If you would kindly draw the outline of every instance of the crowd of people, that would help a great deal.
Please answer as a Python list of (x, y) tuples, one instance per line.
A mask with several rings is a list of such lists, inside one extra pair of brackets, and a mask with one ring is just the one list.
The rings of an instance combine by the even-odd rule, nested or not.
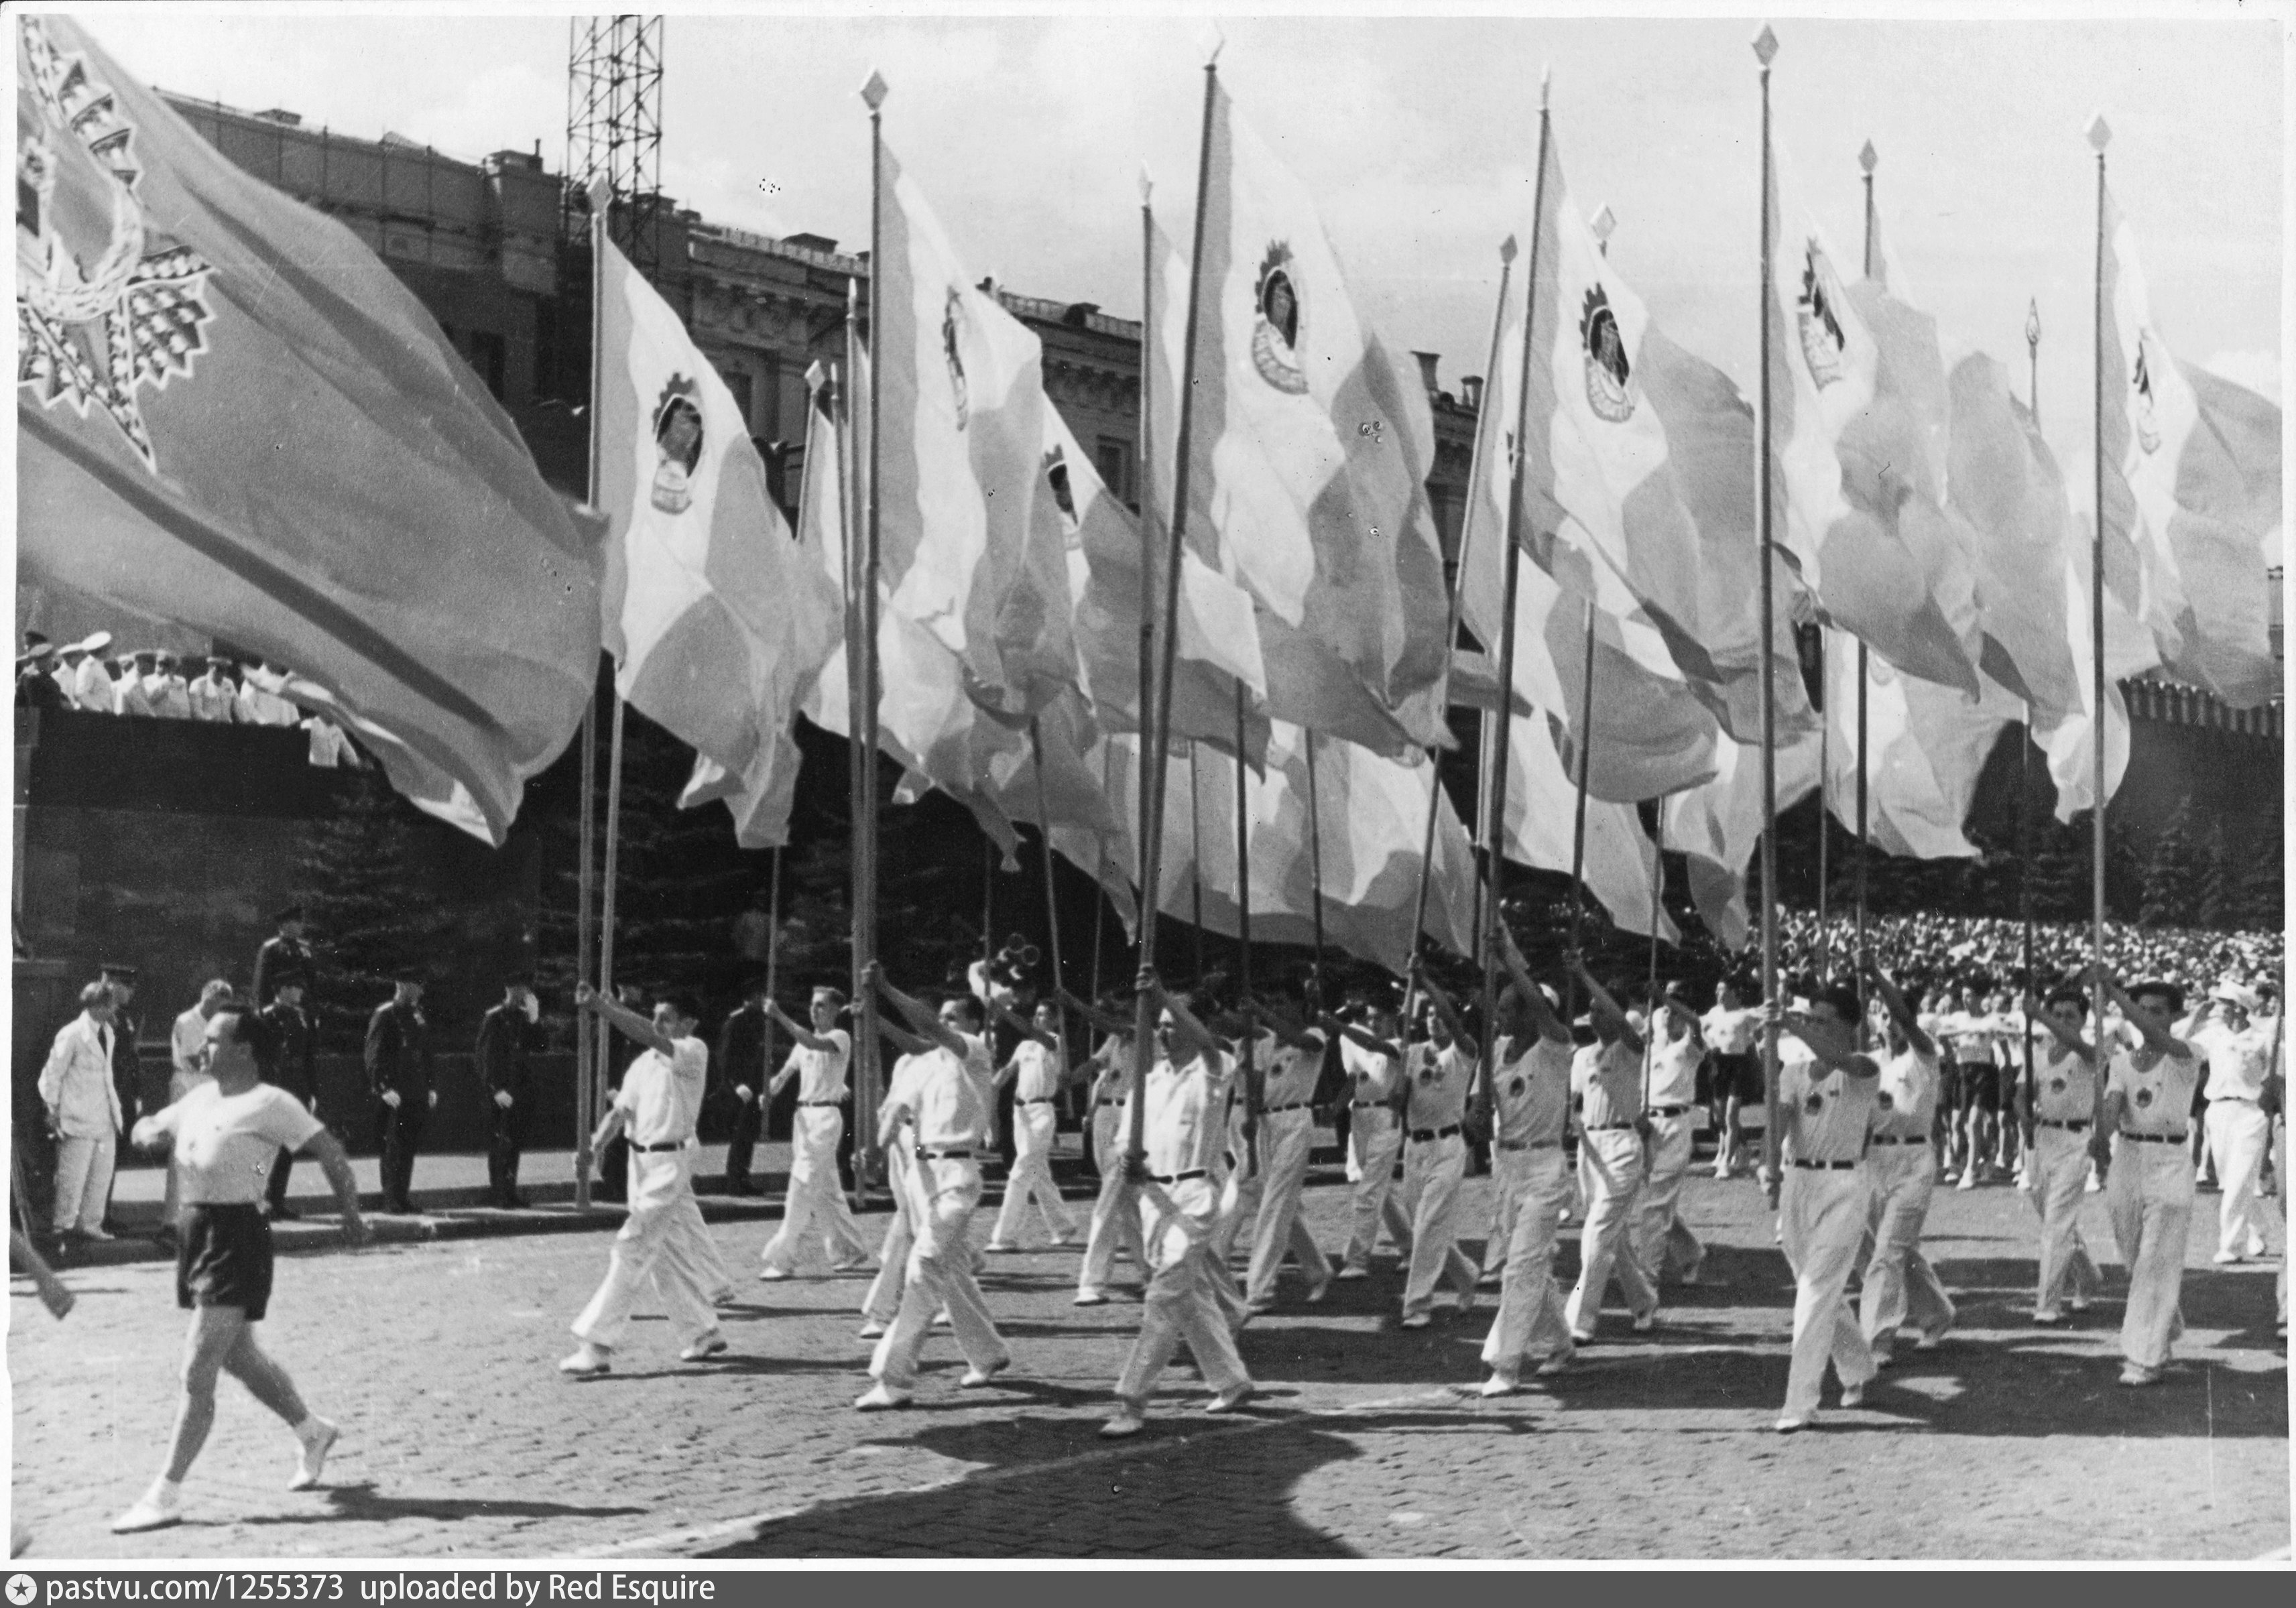
[(120, 717), (185, 719), (214, 723), (300, 727), (308, 738), (310, 764), (330, 768), (363, 767), (357, 750), (340, 726), (320, 713), (308, 713), (285, 694), (289, 673), (261, 660), (241, 662), (225, 654), (209, 654), (204, 660), (152, 649), (112, 653), (113, 636), (103, 629), (61, 648), (37, 630), (25, 632), (17, 663), (15, 701), (20, 708), (86, 712)]
[[(2078, 1219), (2084, 1194), (2100, 1190), (2128, 1285), (2119, 1336), (2121, 1384), (2154, 1385), (2170, 1364), (2196, 1180), (2188, 1147), (2198, 1132), (2222, 1185), (2218, 1263), (2265, 1255), (2268, 1169), (2285, 1177), (2284, 1059), (2277, 989), (2250, 971), (2177, 981), (2090, 969), (2034, 994), (1898, 980), (1882, 964), (1796, 978), (1767, 1003), (1726, 980), (1702, 1010), (1684, 980), (1595, 976), (1578, 955), (1542, 980), (1510, 935), (1491, 1034), (1431, 969), (1328, 1006), (1311, 968), (1245, 997), (1229, 983), (1147, 995), (1156, 1035), (1142, 1075), (1133, 999), (961, 983), (922, 999), (868, 972), (892, 1061), (873, 1131), (857, 1136), (864, 1170), (890, 1183), (894, 1206), (859, 1312), (873, 1349), (857, 1410), (897, 1411), (917, 1399), (922, 1355), (944, 1324), (967, 1364), (958, 1389), (988, 1390), (1023, 1362), (978, 1279), (989, 1257), (1020, 1249), (1031, 1229), (1079, 1253), (1076, 1304), (1104, 1304), (1125, 1255), (1142, 1278), (1142, 1320), (1102, 1433), (1138, 1434), (1159, 1376), (1185, 1343), (1219, 1415), (1256, 1393), (1235, 1337), (1257, 1314), (1323, 1302), (1335, 1280), (1378, 1278), (1382, 1243), (1393, 1246), (1398, 1325), (1463, 1320), (1496, 1287), (1481, 1355), (1493, 1397), (1570, 1368), (1619, 1306), (1636, 1333), (1661, 1326), (1667, 1290), (1698, 1284), (1707, 1250), (1683, 1202), (1702, 1130), (1714, 1134), (1716, 1175), (1755, 1174), (1796, 1281), (1792, 1357), (1777, 1431), (1808, 1426), (1831, 1367), (1842, 1407), (1857, 1407), (1907, 1336), (1923, 1350), (1948, 1341), (1956, 1308), (1921, 1244), (1932, 1190), (2013, 1179), (2031, 1205), (2035, 1325), (2054, 1328), (2097, 1299), (2103, 1280)], [(364, 1232), (339, 1149), (294, 1071), (309, 952), (292, 909), (258, 959), (252, 997), (217, 983), (176, 1023), (181, 1077), (160, 1111), (122, 1111), (111, 1076), (135, 975), (110, 967), (57, 1039), (41, 1085), (61, 1140), (54, 1226), (86, 1232), (118, 1136), (176, 1148), (178, 1300), (193, 1310), (193, 1368), (167, 1468), (117, 1528), (174, 1523), (221, 1369), (239, 1375), (301, 1437), (298, 1476), (315, 1479), (336, 1428), (312, 1415), (248, 1331), (266, 1300), (283, 1169), (299, 1152), (326, 1168), (353, 1234)], [(635, 1046), (589, 1148), (622, 1146), (628, 1210), (561, 1371), (586, 1379), (616, 1368), (635, 1307), (651, 1294), (667, 1309), (681, 1359), (703, 1366), (730, 1349), (718, 1315), (736, 1284), (693, 1200), (700, 1113), (714, 1083), (755, 1112), (790, 1080), (800, 1094), (785, 1213), (756, 1276), (787, 1281), (816, 1255), (830, 1273), (872, 1270), (873, 1256), (840, 1175), (857, 1013), (827, 983), (812, 989), (802, 1021), (758, 986), (709, 1048), (691, 998), (577, 991), (575, 1005)], [(407, 979), (371, 1019), (366, 1052), (387, 1210), (402, 1210), (432, 1087), (419, 984)], [(480, 1027), (476, 1065), (500, 1116), (490, 1164), (498, 1202), (513, 1202), (537, 997), (516, 978)], [(1100, 1194), (1080, 1224), (1051, 1185), (1054, 1107), (1085, 1091)], [(1301, 1216), (1313, 1136), (1326, 1122), (1341, 1130), (1350, 1196), (1344, 1243), (1322, 1244)], [(972, 1234), (1004, 1087), (1012, 1087), (1014, 1159), (986, 1243)], [(1494, 1175), (1488, 1222), (1464, 1222), (1461, 1185), (1478, 1150)], [(1579, 1223), (1579, 1275), (1568, 1290), (1554, 1276), (1560, 1233)], [(211, 1159), (227, 1143), (242, 1174), (223, 1181)], [(1966, 930), (1927, 957), (1961, 961)]]

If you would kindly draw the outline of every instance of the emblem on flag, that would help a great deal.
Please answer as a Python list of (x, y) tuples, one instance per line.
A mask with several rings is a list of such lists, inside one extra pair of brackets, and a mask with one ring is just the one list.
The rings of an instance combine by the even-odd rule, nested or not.
[(1288, 394), (1304, 395), (1308, 388), (1297, 353), (1304, 311), (1292, 271), (1292, 255), (1286, 242), (1272, 241), (1259, 270), (1255, 293), (1255, 321), (1251, 349), (1255, 368), (1270, 385)]
[(962, 291), (953, 285), (947, 292), (942, 329), (944, 350), (955, 402), (956, 426), (961, 432), (966, 429), (969, 420), (969, 406), (966, 378), (960, 351), (959, 324), (964, 307)]
[(83, 55), (57, 50), (37, 17), (21, 23), (33, 93), (20, 105), (17, 198), (20, 341), (19, 385), (32, 387), (45, 408), (63, 401), (84, 419), (92, 402), (103, 409), (148, 469), (157, 472), (154, 447), (139, 406), (142, 389), (162, 390), (173, 376), (191, 377), (194, 357), (207, 348), (202, 326), (214, 316), (202, 294), (213, 265), (180, 245), (146, 252), (146, 220), (135, 189), (141, 174), (131, 147), (135, 129), (121, 117), (110, 87), (91, 78)]
[(1078, 530), (1079, 519), (1073, 497), (1069, 472), (1062, 447), (1055, 444), (1046, 455), (1044, 462), (1046, 478), (1058, 506), (1065, 519), (1069, 531), (1072, 534)]
[(1833, 307), (1841, 291), (1830, 263), (1814, 237), (1806, 243), (1802, 287), (1796, 305), (1800, 340), (1806, 364), (1816, 383), (1821, 389), (1839, 380), (1845, 341), (1843, 331)]
[(659, 466), (652, 485), (650, 502), (656, 510), (673, 514), (681, 513), (692, 505), (691, 478), (701, 456), (704, 438), (703, 418), (698, 404), (698, 384), (694, 380), (674, 372), (657, 401), (652, 423)]
[(1628, 388), (1630, 368), (1617, 321), (1603, 287), (1597, 284), (1587, 291), (1579, 327), (1585, 355), (1586, 388), (1588, 405), (1598, 417), (1609, 423), (1623, 423), (1634, 414), (1635, 402)]
[(2145, 349), (2148, 332), (2140, 330), (2132, 376), (2133, 410), (2136, 431), (2142, 450), (2148, 455), (2157, 451), (2161, 439), (2155, 416), (2154, 394)]

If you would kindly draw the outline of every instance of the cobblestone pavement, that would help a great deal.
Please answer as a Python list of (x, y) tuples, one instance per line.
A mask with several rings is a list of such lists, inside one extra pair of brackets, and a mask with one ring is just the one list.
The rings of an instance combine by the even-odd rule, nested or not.
[[(1694, 1177), (1685, 1213), (1712, 1248), (1701, 1287), (1671, 1292), (1658, 1332), (1634, 1337), (1614, 1309), (1601, 1343), (1551, 1387), (1488, 1403), (1472, 1392), (1491, 1306), (1416, 1333), (1395, 1326), (1399, 1282), (1389, 1262), (1320, 1308), (1288, 1307), (1250, 1325), (1241, 1349), (1265, 1394), (1238, 1419), (1205, 1417), (1189, 1370), (1168, 1372), (1148, 1435), (1115, 1446), (1095, 1435), (1138, 1314), (1128, 1293), (1097, 1309), (1072, 1307), (1073, 1251), (993, 1259), (983, 1284), (1018, 1358), (999, 1389), (958, 1392), (954, 1346), (937, 1336), (914, 1410), (864, 1416), (848, 1406), (865, 1381), (855, 1278), (746, 1284), (726, 1323), (733, 1352), (713, 1366), (679, 1365), (663, 1323), (641, 1321), (608, 1379), (574, 1384), (551, 1370), (606, 1259), (604, 1236), (549, 1235), (285, 1259), (264, 1342), (346, 1433), (320, 1492), (287, 1494), (292, 1440), (234, 1384), (225, 1382), (215, 1434), (188, 1487), (183, 1528), (117, 1538), (104, 1526), (149, 1481), (166, 1433), (181, 1325), (167, 1268), (148, 1264), (78, 1270), (78, 1309), (53, 1323), (18, 1282), (10, 1305), (16, 1512), (34, 1530), (31, 1557), (1068, 1555), (1578, 1557), (2258, 1557), (2290, 1544), (2285, 1350), (2273, 1332), (2273, 1264), (2211, 1268), (2215, 1195), (2196, 1211), (2180, 1363), (2156, 1390), (2116, 1389), (2120, 1276), (2070, 1333), (2029, 1325), (2034, 1218), (2008, 1187), (1939, 1194), (1927, 1248), (1964, 1314), (1942, 1349), (1902, 1357), (1858, 1411), (1826, 1410), (1815, 1430), (1787, 1440), (1767, 1432), (1784, 1388), (1792, 1285), (1753, 1185)], [(737, 1222), (712, 1230), (736, 1268), (753, 1262), (772, 1224)], [(1311, 1220), (1327, 1246), (1343, 1238), (1344, 1188), (1310, 1189)], [(1462, 1219), (1480, 1240), (1488, 1181), (1476, 1179)], [(2084, 1232), (2111, 1253), (2101, 1200), (2089, 1198)]]

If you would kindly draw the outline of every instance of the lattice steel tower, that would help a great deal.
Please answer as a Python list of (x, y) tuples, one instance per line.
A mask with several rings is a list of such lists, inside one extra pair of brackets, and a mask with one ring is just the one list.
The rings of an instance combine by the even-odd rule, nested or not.
[(660, 167), (663, 18), (627, 14), (572, 20), (570, 26), (564, 227), (570, 243), (580, 241), (588, 220), (588, 190), (602, 180), (612, 194), (608, 235), (637, 268), (651, 278), (659, 266), (656, 223), (661, 209)]

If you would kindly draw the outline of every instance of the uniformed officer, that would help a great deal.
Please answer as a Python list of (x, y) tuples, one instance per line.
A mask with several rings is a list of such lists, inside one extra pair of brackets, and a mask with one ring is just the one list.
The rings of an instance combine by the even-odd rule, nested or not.
[(1858, 1407), (1875, 1371), (1873, 1355), (1845, 1292), (1868, 1222), (1870, 1186), (1863, 1163), (1880, 1075), (1879, 1063), (1854, 1048), (1859, 1004), (1854, 989), (1833, 984), (1817, 990), (1807, 1013), (1768, 1005), (1765, 1010), (1803, 1045), (1807, 1057), (1781, 1062), (1777, 1080), (1784, 1121), (1782, 1173), (1765, 1178), (1770, 1204), (1781, 1210), (1780, 1242), (1796, 1279), (1792, 1358), (1784, 1410), (1774, 1426), (1782, 1434), (1801, 1430), (1815, 1416), (1829, 1359), (1841, 1382), (1842, 1407)]
[(1884, 1013), (1883, 1031), (1890, 1054), (1880, 1065), (1866, 1165), (1870, 1188), (1870, 1229), (1875, 1244), (1865, 1275), (1860, 1312), (1861, 1326), (1877, 1367), (1889, 1366), (1899, 1328), (1910, 1319), (1919, 1332), (1919, 1348), (1934, 1349), (1956, 1320), (1956, 1309), (1919, 1246), (1937, 1179), (1930, 1146), (1941, 1076), (1939, 1051), (1891, 980), (1870, 963), (1866, 972)]
[(1565, 1306), (1574, 1341), (1583, 1344), (1594, 1340), (1609, 1284), (1614, 1275), (1627, 1302), (1635, 1332), (1649, 1332), (1655, 1324), (1660, 1298), (1629, 1243), (1645, 1165), (1641, 1061), (1644, 1041), (1614, 999), (1573, 956), (1570, 964), (1588, 996), (1596, 1043), (1580, 1047), (1574, 1057), (1572, 1084), (1579, 1103), (1582, 1175), (1587, 1192), (1586, 1219), (1581, 1235), (1581, 1275)]
[(1562, 1146), (1571, 1104), (1571, 1072), (1576, 1049), (1569, 1029), (1555, 1013), (1556, 996), (1532, 981), (1511, 933), (1501, 926), (1501, 948), (1512, 980), (1500, 1003), (1502, 1035), (1494, 1043), (1493, 1076), (1484, 1083), (1484, 1098), (1492, 1108), (1494, 1184), (1506, 1202), (1501, 1212), (1506, 1236), (1499, 1311), (1481, 1350), (1481, 1360), (1492, 1370), (1481, 1393), (1496, 1397), (1519, 1389), (1521, 1363), (1534, 1358), (1539, 1375), (1558, 1374), (1571, 1361), (1576, 1350), (1553, 1266), (1561, 1210), (1570, 1195), (1570, 1169)]
[(1698, 1284), (1705, 1251), (1702, 1244), (1683, 1219), (1679, 1210), (1684, 1180), (1693, 1160), (1697, 1072), (1706, 1053), (1698, 1023), (1671, 985), (1654, 1005), (1645, 1034), (1645, 1119), (1648, 1128), (1646, 1175), (1637, 1202), (1635, 1251), (1651, 1284), (1656, 1289), (1670, 1267), (1685, 1286)]
[(298, 902), (283, 907), (274, 915), (275, 934), (260, 945), (255, 958), (251, 994), (258, 1006), (268, 1003), (278, 975), (290, 971), (302, 978), (308, 998), (315, 978), (316, 964), (312, 948), (307, 940), (307, 910)]
[(1350, 1235), (1336, 1276), (1341, 1280), (1368, 1277), (1372, 1255), (1382, 1224), (1395, 1242), (1399, 1257), (1407, 1261), (1411, 1246), (1409, 1219), (1392, 1195), (1394, 1169), (1404, 1140), (1397, 1110), (1403, 1097), (1404, 1042), (1396, 1012), (1376, 1002), (1367, 1008), (1368, 1030), (1324, 1013), (1318, 1024), (1340, 1040), (1342, 1059), (1349, 1078), (1349, 1149), (1357, 1172), (1353, 1189)]
[(82, 641), (62, 650), (65, 677), (60, 677), (75, 705), (85, 712), (115, 715), (119, 712), (118, 691), (102, 654), (111, 644), (111, 633), (99, 630)]
[(144, 677), (144, 691), (155, 715), (162, 718), (188, 719), (192, 714), (187, 682), (180, 672), (176, 657), (173, 653), (161, 652), (154, 655), (154, 670)]
[(769, 999), (767, 1009), (795, 1042), (784, 1065), (764, 1093), (769, 1102), (791, 1078), (799, 1079), (799, 1100), (792, 1136), (790, 1174), (781, 1227), (764, 1250), (759, 1277), (769, 1282), (790, 1277), (808, 1232), (818, 1225), (832, 1272), (845, 1272), (866, 1266), (869, 1251), (845, 1199), (837, 1163), (852, 1036), (835, 1023), (847, 1001), (840, 989), (824, 984), (813, 989), (810, 1003), (811, 1029), (802, 1027)]
[(2046, 1327), (2062, 1323), (2064, 1304), (2083, 1311), (2102, 1279), (2080, 1234), (2079, 1217), (2090, 1167), (2090, 1136), (2096, 1111), (2096, 1049), (2082, 1034), (2089, 1000), (2078, 988), (2059, 987), (2038, 1010), (2029, 1005), (2026, 1014), (2050, 1040), (2038, 1058), (2030, 1114), (2033, 1136), (2027, 1151), (2026, 1175), (2029, 1196), (2041, 1220), (2034, 1321)]
[(1472, 1310), (1479, 1269), (1456, 1246), (1456, 1215), (1465, 1166), (1464, 1115), (1478, 1069), (1474, 1049), (1465, 1039), (1464, 1025), (1449, 997), (1414, 958), (1414, 972), (1431, 1010), (1428, 1038), (1412, 1046), (1406, 1057), (1406, 1102), (1401, 1119), (1406, 1139), (1400, 1204), (1412, 1224), (1401, 1321), (1405, 1328), (1423, 1328), (1431, 1321), (1436, 1285), (1447, 1279), (1456, 1293), (1456, 1309), (1462, 1316)]
[(762, 1130), (766, 1104), (761, 1095), (771, 1077), (769, 1060), (772, 1030), (766, 980), (762, 973), (750, 979), (742, 1005), (728, 1015), (719, 1031), (712, 1069), (713, 1081), (731, 1106), (733, 1117), (725, 1164), (726, 1192), (734, 1196), (753, 1196), (758, 1193), (750, 1176), (756, 1145)]
[(158, 677), (156, 651), (145, 650), (130, 656), (113, 683), (116, 711), (119, 715), (150, 718), (157, 714), (150, 694), (150, 683)]
[(15, 702), (19, 708), (53, 711), (71, 706), (71, 701), (56, 676), (58, 653), (45, 637), (29, 632), (26, 636), (27, 651), (16, 660)]
[(411, 1187), (414, 1160), (429, 1114), (437, 1103), (437, 1093), (431, 1086), (427, 1020), (420, 1005), (424, 984), (410, 972), (398, 978), (393, 997), (373, 1013), (365, 1040), (364, 1062), (373, 1097), (381, 1160), (381, 1211), (393, 1215), (414, 1215)]
[(1150, 1276), (1139, 1332), (1116, 1386), (1117, 1409), (1100, 1432), (1111, 1439), (1136, 1436), (1144, 1426), (1148, 1396), (1178, 1344), (1185, 1339), (1205, 1381), (1215, 1392), (1207, 1412), (1231, 1413), (1250, 1399), (1255, 1388), (1235, 1350), (1230, 1325), (1210, 1276), (1209, 1244), (1219, 1202), (1212, 1169), (1226, 1139), (1227, 1088), (1235, 1073), (1235, 1061), (1181, 1001), (1151, 982), (1151, 998), (1160, 1016), (1160, 1054), (1145, 1079), (1144, 1159), (1125, 1158), (1138, 1189)]
[(2179, 1304), (2194, 1186), (2185, 1147), (2198, 1063), (2192, 1046), (2169, 1030), (2185, 1008), (2182, 989), (2167, 981), (2144, 981), (2125, 993), (2107, 970), (2095, 965), (2090, 972), (2142, 1041), (2137, 1048), (2116, 1047), (2109, 1056), (2102, 1130), (2091, 1136), (2091, 1153), (2105, 1175), (2107, 1203), (2115, 1239), (2130, 1279), (2121, 1336), (2124, 1363), (2120, 1383), (2137, 1388), (2158, 1382), (2170, 1358), (2172, 1342), (2184, 1330)]
[[(316, 1117), (318, 1093), (316, 1071), (316, 1028), (302, 1005), (305, 986), (301, 974), (283, 971), (274, 976), (275, 992), (272, 1002), (257, 1013), (275, 1030), (280, 1044), (266, 1079), (285, 1090)], [(269, 1216), (275, 1220), (295, 1220), (299, 1215), (288, 1205), (288, 1194), (295, 1152), (283, 1147), (272, 1168), (266, 1191)]]
[(476, 1037), (474, 1064), (492, 1109), (488, 1165), (490, 1199), (498, 1209), (523, 1209), (529, 1202), (518, 1191), (518, 1174), (533, 1097), (529, 1072), (530, 1039), (540, 1012), (529, 979), (521, 976), (507, 981), (503, 1000), (484, 1013)]
[(192, 718), (205, 722), (231, 723), (236, 718), (237, 689), (226, 672), (232, 661), (221, 655), (211, 655), (207, 659), (205, 674), (191, 683), (187, 690)]

